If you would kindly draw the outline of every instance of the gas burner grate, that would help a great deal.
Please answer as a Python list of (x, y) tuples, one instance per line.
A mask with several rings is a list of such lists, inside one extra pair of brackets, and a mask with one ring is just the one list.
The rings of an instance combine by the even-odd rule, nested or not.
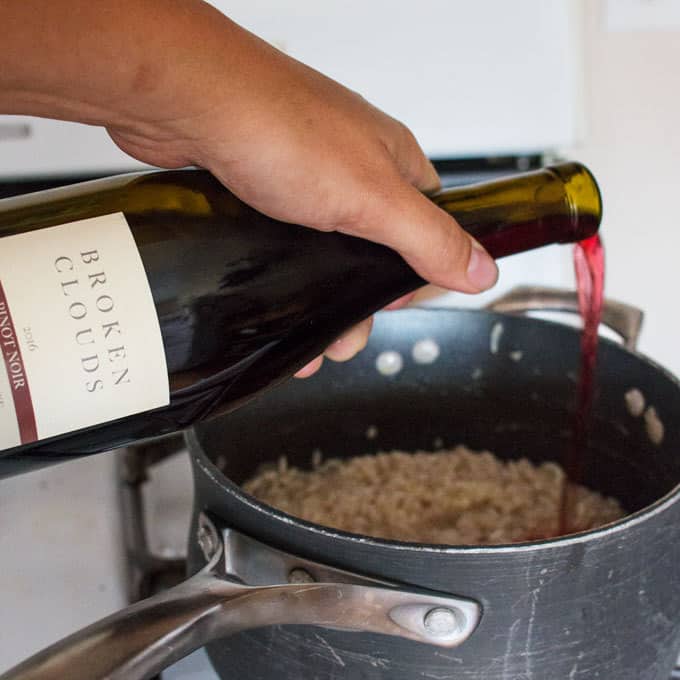
[[(186, 544), (191, 519), (193, 490), (189, 459), (182, 436), (177, 435), (156, 440), (124, 450), (118, 461), (119, 498), (127, 567), (127, 593), (130, 604), (178, 584), (186, 578)], [(200, 650), (173, 665), (151, 680), (218, 680), (204, 650)]]

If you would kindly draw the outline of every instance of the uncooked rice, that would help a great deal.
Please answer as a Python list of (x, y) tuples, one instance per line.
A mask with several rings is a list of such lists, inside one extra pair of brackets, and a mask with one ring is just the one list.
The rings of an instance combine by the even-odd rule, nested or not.
[(263, 469), (243, 486), (245, 490), (260, 500), (287, 513), (312, 522), (354, 533), (395, 540), (454, 545), (515, 543), (595, 528), (624, 516), (624, 510), (617, 501), (579, 485), (570, 485), (566, 531), (560, 532), (560, 512), (564, 473), (560, 466), (550, 461), (537, 465), (525, 459), (503, 461), (489, 452), (475, 452), (461, 445), (451, 450), (409, 453), (396, 451), (321, 462), (317, 456), (310, 471), (289, 467), (284, 457), (277, 464)]

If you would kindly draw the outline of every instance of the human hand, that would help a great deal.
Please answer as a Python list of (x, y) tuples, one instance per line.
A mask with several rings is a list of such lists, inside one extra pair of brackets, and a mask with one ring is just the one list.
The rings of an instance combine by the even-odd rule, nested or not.
[[(337, 231), (379, 242), (396, 250), (425, 280), (448, 289), (478, 293), (494, 284), (498, 273), (493, 260), (450, 217), (422, 194), (438, 188), (439, 178), (408, 129), (368, 103), (357, 94), (277, 50), (240, 27), (202, 0), (122, 0), (94, 3), (89, 0), (23, 0), (1, 10), (10, 44), (4, 53), (8, 65), (0, 76), (0, 107), (7, 112), (28, 113), (104, 125), (120, 148), (141, 161), (167, 169), (196, 164), (209, 170), (242, 200), (272, 217), (325, 231)], [(328, 348), (325, 354), (335, 360), (346, 360), (364, 346), (372, 323), (368, 319)], [(321, 364), (319, 359), (298, 375), (308, 375)]]
[[(109, 126), (110, 135), (121, 148), (138, 159), (163, 167), (178, 167), (192, 163), (208, 169), (242, 200), (272, 217), (326, 231), (337, 231), (379, 242), (396, 249), (422, 277), (443, 287), (474, 293), (495, 284), (497, 271), (494, 263), (451, 218), (421, 194), (438, 188), (440, 180), (411, 133), (402, 125), (380, 111), (353, 92), (278, 51), (203, 5), (200, 9), (208, 21), (201, 41), (191, 43), (194, 53), (191, 91), (156, 88), (150, 103), (135, 111), (130, 124)], [(349, 359), (366, 344), (373, 321), (367, 319), (332, 344), (324, 354), (337, 362)], [(312, 374), (321, 364), (321, 356), (298, 373), (298, 377)], [(393, 306), (403, 306), (409, 299), (402, 299)]]

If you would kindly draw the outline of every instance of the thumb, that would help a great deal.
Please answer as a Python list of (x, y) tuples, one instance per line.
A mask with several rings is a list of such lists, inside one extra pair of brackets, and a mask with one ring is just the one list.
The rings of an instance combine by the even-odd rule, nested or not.
[(422, 278), (431, 283), (449, 289), (469, 293), (481, 292), (493, 286), (497, 282), (498, 272), (495, 262), (479, 243), (463, 230), (457, 222), (402, 177), (397, 176), (386, 186), (379, 187), (368, 199), (360, 220), (350, 232), (355, 235), (386, 245), (397, 251)]

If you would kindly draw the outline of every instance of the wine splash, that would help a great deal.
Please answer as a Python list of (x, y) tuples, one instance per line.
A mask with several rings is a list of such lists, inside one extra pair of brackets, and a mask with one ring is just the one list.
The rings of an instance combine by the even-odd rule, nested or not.
[(560, 533), (564, 534), (579, 529), (569, 525), (570, 485), (583, 483), (588, 450), (588, 441), (592, 418), (592, 410), (595, 388), (595, 375), (598, 345), (598, 332), (602, 311), (604, 283), (604, 251), (602, 242), (599, 236), (595, 235), (576, 244), (574, 248), (574, 265), (579, 307), (583, 325), (581, 339), (580, 370), (576, 398), (576, 407), (571, 442), (564, 462), (565, 478), (560, 511)]

